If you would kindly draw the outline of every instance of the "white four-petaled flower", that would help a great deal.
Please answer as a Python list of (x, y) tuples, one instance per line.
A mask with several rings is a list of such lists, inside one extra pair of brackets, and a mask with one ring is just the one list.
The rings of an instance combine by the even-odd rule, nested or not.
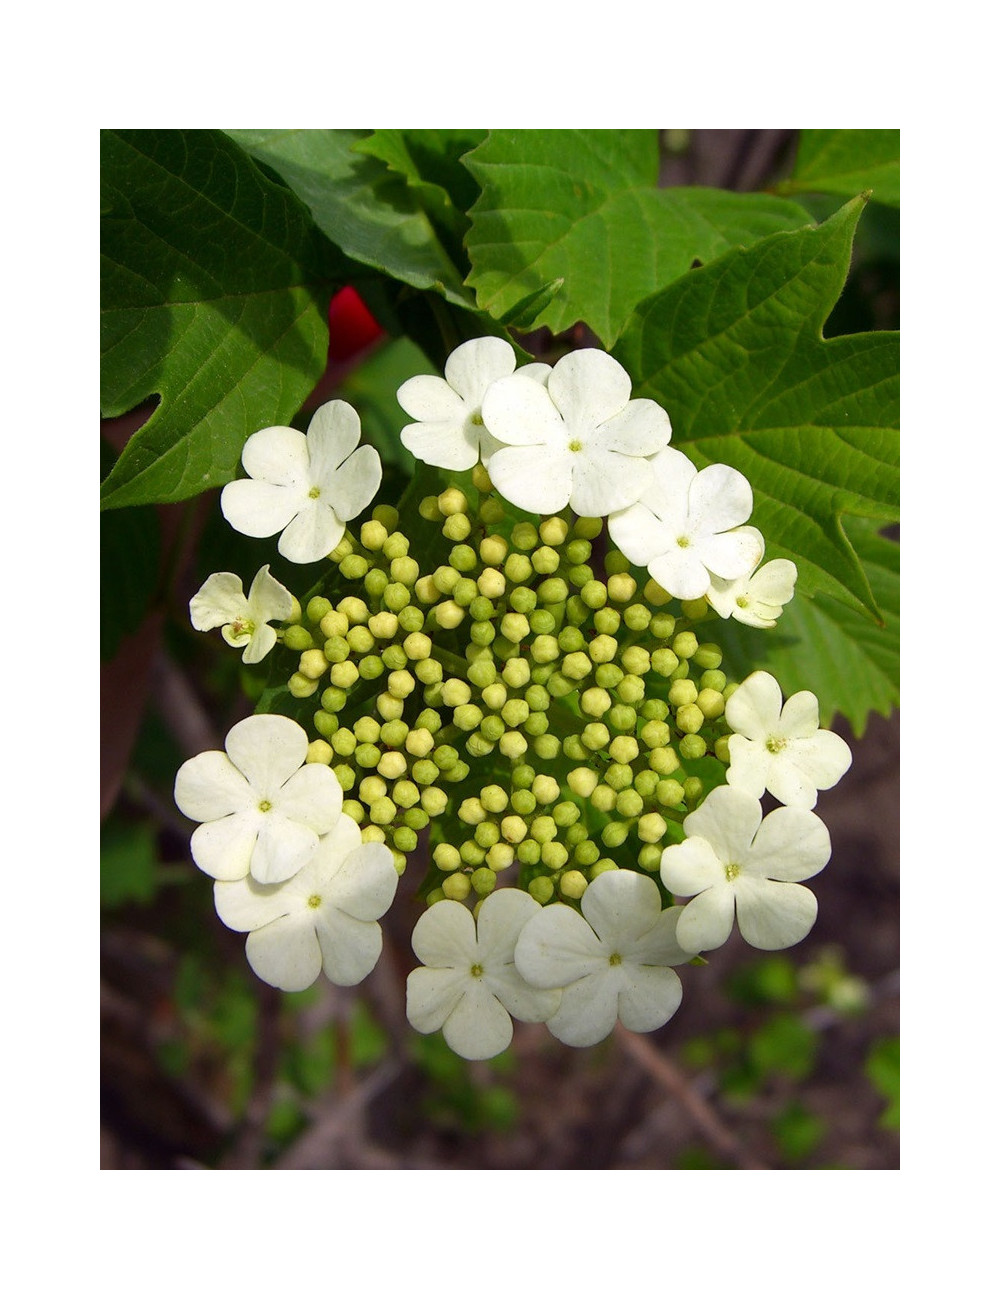
[(500, 444), (489, 458), (489, 474), (496, 488), (512, 505), (539, 513), (553, 513), (569, 505), (579, 515), (601, 517), (637, 502), (647, 485), (649, 469), (646, 458), (666, 447), (672, 433), (667, 413), (650, 399), (631, 399), (631, 382), (625, 369), (607, 354), (595, 349), (583, 349), (564, 356), (553, 368), (545, 385), (519, 371), (491, 384), (482, 402), (482, 417), (489, 432)]
[[(797, 577), (797, 566), (787, 559), (775, 559), (759, 566), (750, 574), (728, 581), (713, 575), (705, 598), (722, 618), (732, 617), (737, 621), (756, 628), (774, 627), (784, 607), (792, 598)], [(761, 555), (764, 549), (763, 539), (758, 530), (747, 527), (744, 531), (753, 532), (759, 540)]]
[(734, 733), (729, 739), (730, 765), (727, 772), (727, 783), (759, 799), (766, 790), (784, 805), (813, 809), (819, 792), (835, 785), (850, 767), (852, 756), (848, 744), (834, 732), (820, 728), (817, 697), (807, 690), (794, 694), (782, 705), (782, 691), (776, 679), (764, 671), (755, 671), (735, 690), (726, 703), (726, 721)]
[(751, 572), (761, 557), (764, 548), (757, 529), (740, 528), (750, 516), (753, 504), (751, 485), (741, 473), (723, 464), (711, 465), (700, 471), (682, 452), (668, 446), (645, 465), (642, 496), (633, 504), (608, 518), (609, 536), (630, 561), (647, 569), (656, 582), (677, 599), (691, 600), (706, 596), (714, 575), (728, 581)]
[(278, 635), (269, 624), (270, 620), (283, 621), (290, 619), (295, 603), (293, 595), (269, 573), (269, 566), (265, 565), (257, 573), (245, 597), (241, 579), (233, 573), (215, 573), (210, 576), (191, 600), (189, 606), (192, 625), (201, 632), (221, 627), (223, 639), (232, 647), (244, 647), (243, 662), (249, 664), (260, 662), (275, 644)]
[(299, 991), (313, 984), (322, 970), (334, 984), (348, 986), (357, 984), (373, 970), (382, 949), (382, 936), (379, 922), (394, 898), (398, 880), (391, 852), (383, 843), (362, 843), (360, 829), (350, 817), (342, 816), (331, 831), (322, 837), (310, 861), (293, 877), (279, 884), (262, 885), (249, 876), (237, 881), (215, 883), (215, 906), (221, 920), (232, 930), (249, 932), (245, 948), (249, 964), (262, 981), (286, 991)]
[(290, 718), (262, 713), (243, 720), (231, 729), (225, 741), (225, 751), (208, 751), (186, 761), (176, 773), (175, 800), (182, 813), (200, 824), (191, 837), (191, 852), (198, 867), (217, 880), (238, 880), (249, 874), (262, 884), (285, 881), (307, 864), (317, 847), (320, 836), (332, 830), (342, 815), (343, 789), (332, 769), (320, 763), (304, 764), (309, 741), (305, 731)]
[(510, 344), (498, 337), (485, 337), (468, 341), (454, 350), (446, 360), (444, 378), (428, 375), (415, 376), (402, 384), (397, 393), (398, 404), (417, 422), (404, 427), (400, 435), (403, 445), (419, 460), (438, 467), (455, 470), (470, 470), (481, 458), (485, 464), (497, 445), (484, 427), (481, 408), (485, 392), (494, 381), (513, 374), (517, 357)]
[(661, 879), (668, 890), (681, 897), (694, 896), (684, 907), (677, 926), (677, 940), (692, 953), (718, 948), (729, 938), (735, 918), (744, 940), (763, 951), (786, 948), (802, 940), (812, 928), (818, 911), (815, 896), (799, 882), (816, 875), (826, 864), (832, 851), (826, 825), (813, 813), (800, 808), (778, 808), (763, 818), (759, 800), (731, 787), (712, 789), (702, 805), (684, 819), (685, 840), (664, 849), (661, 860)]
[(413, 931), (412, 947), (422, 966), (411, 972), (407, 980), (407, 1015), (413, 1027), (423, 1034), (441, 1029), (451, 1050), (468, 1059), (478, 1060), (493, 1057), (510, 1045), (513, 1033), (512, 1016), (531, 1023), (547, 1020), (559, 1005), (559, 992), (530, 988), (514, 966), (514, 949), (525, 922), (540, 910), (540, 905), (528, 894), (516, 889), (502, 889), (485, 898), (476, 920), (465, 905), (448, 899), (437, 902), (420, 917)]
[(662, 1026), (675, 1012), (683, 996), (681, 982), (671, 967), (690, 961), (692, 954), (677, 942), (677, 923), (683, 909), (675, 906), (662, 911), (659, 891), (652, 880), (629, 869), (602, 872), (588, 887), (581, 900), (582, 916), (566, 904), (551, 904), (526, 922), (515, 952), (516, 967), (532, 986), (563, 990), (559, 1009), (547, 1021), (550, 1031), (566, 1045), (583, 1047), (595, 1044), (610, 1034), (617, 1018), (631, 1031), (646, 1032)]
[(345, 401), (333, 400), (316, 409), (305, 434), (290, 427), (274, 426), (258, 431), (246, 441), (241, 460), (250, 477), (226, 484), (221, 495), (222, 512), (235, 530), (253, 537), (267, 537), (279, 532), (278, 550), (284, 557), (298, 564), (318, 561), (335, 548), (343, 537), (346, 522), (356, 517), (372, 501), (381, 480), (381, 462), (373, 446), (359, 446), (360, 422), (356, 412)]

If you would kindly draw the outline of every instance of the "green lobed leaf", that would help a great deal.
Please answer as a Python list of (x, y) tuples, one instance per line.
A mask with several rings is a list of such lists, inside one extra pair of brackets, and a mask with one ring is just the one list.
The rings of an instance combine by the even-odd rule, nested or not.
[[(749, 195), (699, 187), (658, 189), (658, 132), (638, 130), (497, 130), (463, 160), (483, 189), (472, 209), (467, 244), (473, 270), (467, 281), (476, 291), (478, 303), (497, 319), (513, 320), (515, 307), (520, 328), (546, 325), (558, 333), (583, 320), (608, 347), (612, 345), (636, 304), (687, 272), (695, 261), (708, 261), (730, 248), (809, 223), (809, 214), (796, 204), (770, 195)], [(534, 294), (540, 295), (530, 320), (522, 313)], [(562, 279), (565, 283), (553, 294), (541, 294)]]
[(782, 193), (827, 193), (852, 197), (868, 190), (880, 202), (899, 207), (900, 165), (900, 131), (896, 130), (804, 130), (800, 132), (798, 151), (792, 177), (775, 188)]
[(272, 424), (287, 424), (323, 372), (327, 349), (326, 315), (332, 266), (323, 264), (322, 244), (300, 204), (288, 191), (266, 179), (242, 151), (217, 131), (102, 131), (102, 414), (118, 416), (156, 393), (161, 401), (147, 422), (134, 434), (102, 488), (103, 507), (182, 500), (234, 477), (243, 443), (252, 432)]
[(391, 171), (380, 159), (369, 157), (355, 150), (370, 133), (362, 130), (239, 130), (226, 133), (252, 156), (275, 172), (308, 207), (318, 228), (349, 257), (416, 288), (435, 290), (448, 300), (466, 307), (473, 306), (471, 294), (462, 286), (463, 277), (441, 243), (428, 216), (402, 176)]
[(820, 595), (811, 600), (796, 595), (772, 630), (758, 631), (730, 621), (713, 625), (712, 638), (724, 649), (730, 677), (742, 677), (761, 667), (774, 674), (786, 697), (800, 690), (810, 690), (819, 698), (822, 725), (829, 726), (835, 712), (843, 714), (858, 737), (863, 734), (868, 713), (874, 712), (886, 716), (899, 704), (899, 544), (879, 535), (873, 522), (851, 520), (849, 534), (866, 567), (876, 599), (885, 616), (884, 628), (832, 598)]
[(824, 592), (882, 619), (870, 580), (845, 530), (845, 517), (854, 515), (887, 521), (899, 519), (898, 334), (888, 331), (823, 339), (822, 327), (840, 292), (850, 264), (853, 231), (865, 203), (855, 199), (821, 226), (772, 236), (745, 250), (736, 250), (691, 273), (638, 307), (614, 352), (633, 378), (635, 395), (658, 400), (671, 415), (674, 442), (699, 466), (720, 461), (743, 472), (754, 488), (754, 522), (764, 534), (770, 559), (777, 555), (793, 559), (799, 568), (799, 593)]

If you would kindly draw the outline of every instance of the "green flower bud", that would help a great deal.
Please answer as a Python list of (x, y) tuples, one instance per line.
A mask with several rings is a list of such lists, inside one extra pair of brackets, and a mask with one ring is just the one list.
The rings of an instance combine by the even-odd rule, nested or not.
[(530, 580), (534, 572), (531, 561), (527, 556), (513, 551), (507, 558), (504, 565), (504, 573), (507, 580), (516, 585), (524, 584)]
[(495, 640), (496, 632), (493, 623), (486, 621), (474, 621), (469, 630), (470, 640), (476, 645), (482, 647), (488, 646)]
[[(636, 711), (632, 706), (625, 704), (620, 704), (612, 707), (606, 716), (606, 721), (608, 725), (618, 731), (630, 732), (634, 731), (637, 719)], [(622, 689), (620, 684), (619, 691)]]
[(483, 660), (472, 662), (468, 669), (468, 676), (471, 683), (481, 689), (490, 685), (496, 680), (497, 672), (495, 664), (490, 660)]
[(661, 612), (654, 615), (650, 623), (649, 629), (652, 635), (658, 639), (663, 640), (669, 639), (673, 635), (676, 622), (673, 616), (665, 612)]
[(550, 901), (555, 891), (555, 886), (551, 878), (544, 876), (539, 876), (528, 883), (528, 892), (535, 901), (543, 905)]
[(374, 603), (379, 603), (390, 582), (389, 575), (381, 569), (369, 569), (364, 576), (364, 583), (365, 591)]
[(434, 784), (440, 774), (440, 770), (438, 764), (430, 759), (421, 759), (414, 763), (411, 772), (411, 777), (416, 784), (423, 786), (429, 786)]
[(530, 680), (531, 672), (531, 666), (527, 659), (515, 656), (508, 659), (504, 665), (501, 676), (504, 682), (511, 689), (520, 689), (526, 686)]
[(604, 778), (607, 784), (615, 791), (622, 791), (631, 786), (633, 778), (632, 768), (627, 764), (613, 763), (607, 767)]
[(376, 699), (376, 711), (385, 720), (401, 719), (405, 706), (405, 700), (386, 691), (379, 694)]
[(460, 902), (467, 898), (471, 890), (470, 877), (461, 871), (450, 875), (442, 882), (441, 889), (446, 899)]
[(506, 728), (502, 718), (494, 713), (483, 718), (479, 730), (483, 739), (489, 743), (490, 750), (479, 751), (483, 753), (491, 752), (492, 746), (504, 735)]
[(474, 704), (462, 704), (455, 709), (453, 721), (460, 730), (468, 732), (475, 731), (480, 725), (483, 719), (483, 712)]
[(342, 612), (330, 610), (320, 621), (319, 629), (325, 639), (339, 637), (344, 638), (350, 626), (349, 620)]
[(454, 599), (437, 604), (432, 611), (439, 627), (446, 630), (450, 630), (458, 627), (465, 617), (465, 611)]
[(468, 512), (469, 508), (469, 503), (464, 493), (456, 487), (450, 487), (437, 496), (437, 505), (440, 512), (445, 517)]
[(289, 679), (287, 684), (289, 692), (296, 698), (302, 699), (307, 698), (315, 693), (319, 684), (317, 680), (310, 678), (299, 672), (295, 672)]
[[(347, 634), (346, 639), (353, 652), (360, 655), (366, 655), (374, 649), (375, 639), (368, 626), (355, 625), (350, 628)], [(393, 615), (387, 614), (383, 617), (395, 619)], [(375, 617), (382, 618), (382, 614)]]
[(400, 700), (407, 698), (415, 690), (416, 682), (412, 675), (404, 669), (390, 672), (388, 679), (388, 690), (391, 695)]
[(361, 579), (368, 573), (370, 566), (368, 559), (361, 555), (351, 555), (345, 557), (340, 563), (339, 568), (341, 575), (349, 581), (356, 581)]
[(711, 670), (718, 670), (723, 660), (723, 654), (719, 646), (711, 643), (701, 643), (692, 657), (694, 663), (701, 668)]
[(474, 797), (463, 800), (458, 810), (459, 819), (471, 825), (478, 825), (486, 819), (487, 812), (479, 798)]
[(371, 520), (361, 525), (360, 539), (363, 546), (367, 549), (376, 553), (381, 551), (384, 544), (388, 537), (388, 531), (382, 523), (376, 520)]
[(555, 805), (551, 814), (558, 827), (567, 830), (578, 822), (581, 816), (581, 810), (577, 804), (568, 800), (563, 800)]
[(406, 810), (403, 814), (403, 823), (418, 833), (429, 825), (430, 817), (426, 811), (420, 807), (415, 806)]
[(593, 665), (589, 655), (580, 650), (566, 655), (562, 662), (561, 671), (563, 676), (573, 681), (583, 680), (591, 672)]
[(526, 723), (531, 711), (525, 700), (515, 698), (508, 701), (501, 710), (501, 716), (504, 722), (508, 727), (515, 728), (522, 726)]
[(386, 647), (382, 652), (380, 656), (387, 669), (393, 672), (404, 669), (408, 662), (405, 651), (401, 645), (393, 644)]
[(311, 648), (314, 644), (312, 635), (306, 628), (300, 625), (294, 625), (286, 628), (284, 635), (284, 644), (289, 650), (300, 652)]
[(377, 766), (377, 770), (387, 779), (394, 780), (403, 776), (408, 768), (405, 756), (397, 751), (391, 751), (383, 754)]
[(609, 754), (616, 764), (629, 764), (637, 758), (639, 753), (639, 745), (633, 736), (615, 736), (609, 747)]
[(595, 751), (604, 749), (610, 741), (610, 733), (607, 727), (602, 723), (591, 723), (586, 726), (581, 734), (581, 742), (588, 750)]
[(616, 603), (625, 604), (634, 598), (637, 588), (637, 583), (629, 573), (621, 572), (608, 575), (607, 590), (609, 599)]
[(337, 777), (342, 789), (346, 793), (353, 789), (356, 781), (356, 773), (352, 767), (347, 764), (337, 764), (333, 769)]
[(669, 677), (678, 665), (678, 657), (673, 651), (665, 647), (661, 647), (653, 652), (651, 656), (651, 666), (654, 672), (663, 677)]
[(351, 596), (346, 596), (340, 600), (337, 606), (337, 611), (345, 615), (351, 626), (361, 625), (367, 622), (370, 612), (365, 602), (359, 598)]
[(352, 540), (349, 536), (345, 534), (337, 545), (328, 554), (327, 558), (338, 565), (343, 559), (354, 551), (354, 545)]
[[(688, 761), (703, 757), (707, 750), (707, 744), (702, 736), (692, 733), (682, 736), (678, 743), (678, 747), (681, 757)], [(695, 706), (688, 706), (695, 709)]]
[(540, 540), (547, 546), (558, 547), (564, 543), (569, 533), (569, 524), (559, 516), (554, 516), (543, 520), (538, 529)]
[(529, 653), (535, 662), (541, 664), (550, 663), (560, 657), (561, 651), (559, 644), (556, 638), (550, 635), (541, 635), (536, 637), (530, 647)]
[(508, 844), (497, 842), (490, 847), (486, 854), (485, 865), (494, 872), (498, 873), (510, 867), (513, 863), (515, 854), (513, 848)]
[(324, 617), (331, 613), (333, 608), (331, 603), (328, 599), (318, 596), (314, 596), (308, 603), (306, 609), (306, 616), (313, 624), (321, 624)]
[(616, 664), (600, 664), (595, 671), (595, 680), (598, 686), (607, 690), (611, 690), (617, 688), (624, 676), (622, 669)]
[(596, 843), (589, 838), (581, 841), (574, 847), (573, 860), (578, 866), (585, 867), (593, 865), (600, 857), (600, 851)]
[[(624, 705), (630, 707), (632, 712), (636, 712), (632, 706), (641, 702), (645, 693), (645, 686), (642, 678), (628, 674), (623, 677), (616, 690), (617, 695)], [(617, 723), (613, 725), (623, 725)]]
[(620, 661), (622, 666), (628, 674), (642, 676), (649, 672), (651, 665), (651, 659), (648, 650), (638, 645), (633, 645), (626, 648), (621, 657)]
[(562, 742), (562, 751), (566, 758), (575, 763), (587, 762), (590, 758), (590, 752), (583, 745), (579, 735), (571, 735), (564, 738)]
[(531, 555), (531, 564), (535, 572), (539, 574), (552, 575), (559, 569), (560, 560), (559, 552), (550, 546), (546, 545), (533, 551)]
[(528, 637), (530, 630), (528, 619), (521, 613), (507, 613), (501, 620), (501, 634), (517, 645)]
[(722, 716), (725, 712), (726, 702), (722, 693), (716, 690), (703, 689), (697, 695), (696, 704), (707, 720), (712, 721)]
[(367, 811), (359, 801), (345, 799), (343, 803), (342, 810), (343, 814), (348, 816), (359, 825), (367, 817)]
[(676, 714), (676, 726), (679, 731), (688, 734), (695, 734), (699, 732), (705, 721), (704, 716), (700, 708), (693, 702), (679, 707)]
[(551, 871), (556, 871), (564, 867), (569, 858), (569, 853), (565, 845), (557, 842), (549, 842), (542, 845), (540, 857), (543, 865)]
[[(483, 563), (491, 568), (496, 573), (505, 560), (509, 549), (506, 540), (501, 536), (495, 534), (486, 536), (479, 544), (479, 554)], [(483, 594), (490, 595), (485, 589)], [(501, 590), (497, 595), (503, 594)]]
[(675, 808), (680, 806), (684, 800), (684, 788), (677, 780), (671, 779), (660, 780), (656, 788), (655, 796), (656, 800), (661, 806)]
[(380, 826), (387, 825), (393, 821), (396, 815), (396, 805), (387, 797), (383, 797), (374, 801), (370, 808), (370, 817), (373, 823)]
[(382, 752), (375, 744), (365, 742), (357, 746), (354, 756), (355, 763), (360, 767), (367, 769), (376, 767), (382, 758)]
[(403, 809), (408, 809), (420, 802), (420, 792), (417, 786), (411, 781), (407, 779), (397, 779), (393, 787), (392, 796), (394, 802)]
[(485, 821), (476, 826), (473, 839), (486, 851), (500, 840), (500, 831), (497, 823), (490, 821)]
[(650, 577), (643, 589), (643, 596), (644, 600), (647, 604), (655, 607), (659, 607), (669, 602), (671, 598), (669, 593), (657, 582)]
[(559, 605), (567, 600), (569, 592), (566, 582), (561, 578), (551, 577), (545, 579), (539, 586), (537, 590), (537, 598), (539, 603), (543, 605)]
[(530, 816), (534, 812), (536, 805), (535, 797), (530, 790), (522, 789), (515, 789), (512, 793), (510, 799), (510, 807), (515, 814), (524, 817)]
[(313, 716), (313, 724), (315, 729), (321, 737), (331, 740), (337, 731), (339, 723), (338, 716), (321, 709), (315, 712)]
[(590, 803), (596, 810), (606, 813), (612, 811), (616, 805), (617, 794), (609, 785), (602, 783), (596, 786), (590, 797)]
[(676, 709), (686, 705), (693, 704), (697, 698), (698, 692), (697, 685), (689, 679), (681, 679), (673, 683), (668, 692), (668, 700)]
[(544, 774), (538, 774), (532, 784), (531, 791), (535, 798), (537, 803), (543, 805), (552, 803), (559, 799), (561, 792), (559, 782), (552, 777)]
[(559, 890), (563, 897), (574, 899), (581, 899), (589, 884), (586, 878), (579, 870), (570, 870), (561, 875), (559, 879)]
[(601, 839), (604, 845), (609, 848), (616, 848), (623, 844), (628, 837), (629, 825), (625, 822), (610, 822), (604, 826), (601, 832)]
[(559, 755), (561, 747), (558, 737), (549, 733), (546, 733), (540, 736), (533, 738), (532, 747), (534, 753), (544, 761), (552, 761)]
[(437, 786), (428, 786), (420, 792), (420, 806), (432, 818), (438, 817), (444, 813), (448, 805), (448, 795)]
[(334, 687), (344, 690), (349, 689), (359, 679), (359, 668), (352, 660), (340, 663), (334, 663), (330, 670), (330, 680)]
[(646, 844), (655, 844), (662, 840), (667, 830), (666, 820), (657, 812), (651, 812), (640, 817), (637, 826), (639, 838)]
[(388, 787), (381, 776), (370, 775), (363, 778), (360, 783), (358, 789), (359, 796), (364, 803), (371, 805), (375, 800), (386, 796)]
[(430, 891), (427, 895), (425, 900), (428, 907), (432, 906), (437, 903), (445, 899), (446, 896), (441, 888), (437, 888)]
[(524, 552), (531, 551), (538, 543), (538, 534), (531, 522), (518, 522), (511, 531), (511, 544), (517, 549)]
[(334, 750), (326, 740), (318, 739), (313, 741), (308, 745), (305, 760), (306, 764), (315, 763), (329, 765), (334, 757)]
[(474, 871), (471, 878), (472, 887), (480, 897), (484, 897), (492, 893), (496, 885), (496, 873), (490, 868), (483, 866)]
[(640, 815), (644, 806), (642, 796), (633, 788), (622, 789), (617, 795), (615, 802), (615, 810), (621, 817), (634, 818)]
[(511, 844), (519, 844), (524, 838), (527, 833), (527, 826), (522, 817), (515, 814), (504, 817), (500, 824), (500, 831), (503, 838)]
[(700, 647), (697, 638), (693, 632), (686, 631), (677, 634), (673, 639), (672, 648), (679, 659), (687, 660), (692, 658)]
[(652, 617), (652, 613), (645, 605), (635, 604), (627, 607), (623, 614), (623, 620), (629, 629), (635, 631), (644, 631), (649, 627)]
[(384, 665), (380, 656), (374, 655), (369, 655), (362, 658), (358, 665), (359, 673), (362, 679), (369, 681), (374, 680), (384, 671)]
[[(571, 625), (579, 626), (587, 622), (591, 615), (591, 609), (576, 595), (572, 595), (567, 601), (565, 607), (566, 618)], [(583, 566), (583, 578), (577, 570), (571, 570), (569, 574), (570, 580), (582, 582), (591, 580), (592, 574), (588, 566)]]
[(597, 787), (598, 781), (597, 774), (590, 768), (579, 767), (570, 771), (567, 777), (567, 783), (572, 791), (581, 798), (589, 798)]
[(678, 768), (679, 760), (675, 751), (669, 747), (656, 747), (650, 751), (647, 760), (650, 768), (662, 776), (668, 776)]
[(465, 840), (460, 847), (460, 853), (463, 861), (466, 865), (475, 866), (481, 865), (485, 860), (485, 850), (473, 840)]
[(669, 745), (671, 735), (669, 726), (663, 721), (651, 720), (645, 722), (640, 733), (640, 738), (643, 746), (649, 750)]
[(401, 532), (391, 532), (383, 545), (383, 554), (390, 561), (407, 555), (409, 550), (409, 541)]
[(730, 748), (730, 738), (727, 734), (717, 738), (714, 743), (714, 755), (722, 762), (728, 764), (731, 762)]
[(597, 580), (591, 580), (584, 583), (580, 592), (580, 597), (590, 610), (599, 610), (606, 605), (608, 598), (608, 592), (604, 583)]
[(477, 585), (472, 578), (462, 577), (455, 585), (452, 592), (452, 599), (464, 609), (468, 609), (479, 594)]
[(501, 522), (505, 517), (504, 503), (496, 497), (490, 497), (481, 501), (479, 509), (479, 518), (486, 526), (492, 526)]
[(450, 872), (458, 870), (463, 863), (459, 852), (452, 844), (442, 843), (435, 846), (432, 852), (432, 857), (435, 864), (441, 871)]
[(703, 795), (704, 791), (703, 783), (700, 778), (693, 776), (686, 779), (684, 783), (684, 793), (685, 801), (689, 808), (699, 802)]

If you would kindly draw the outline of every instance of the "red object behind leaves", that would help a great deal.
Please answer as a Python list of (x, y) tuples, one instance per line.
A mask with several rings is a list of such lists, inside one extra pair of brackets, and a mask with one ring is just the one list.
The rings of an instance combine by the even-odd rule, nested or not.
[(348, 286), (336, 293), (331, 300), (329, 310), (329, 356), (331, 363), (344, 362), (366, 349), (383, 335), (382, 330), (354, 289)]

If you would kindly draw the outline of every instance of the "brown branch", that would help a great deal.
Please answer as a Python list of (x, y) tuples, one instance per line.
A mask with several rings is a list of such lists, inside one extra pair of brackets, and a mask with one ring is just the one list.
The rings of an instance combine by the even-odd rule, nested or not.
[(712, 1107), (693, 1087), (681, 1071), (643, 1037), (627, 1030), (619, 1022), (615, 1028), (615, 1034), (624, 1051), (680, 1104), (705, 1137), (718, 1152), (742, 1169), (768, 1169), (767, 1165), (759, 1162), (747, 1152), (740, 1140), (729, 1130)]

